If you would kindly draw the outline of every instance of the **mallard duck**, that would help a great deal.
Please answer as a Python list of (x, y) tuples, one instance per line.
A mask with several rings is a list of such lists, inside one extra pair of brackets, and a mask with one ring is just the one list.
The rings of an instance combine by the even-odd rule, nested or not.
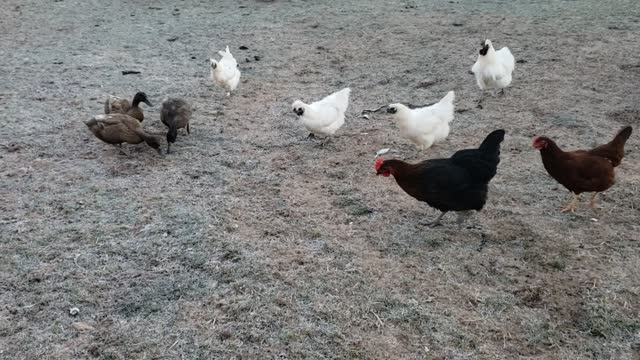
[(96, 137), (108, 144), (119, 145), (120, 151), (127, 155), (122, 148), (122, 143), (138, 144), (144, 141), (151, 147), (155, 149), (160, 154), (162, 154), (160, 144), (161, 140), (157, 137), (146, 133), (142, 127), (139, 121), (126, 114), (109, 114), (105, 115), (98, 115), (94, 116), (89, 120), (85, 121), (85, 123)]
[(170, 153), (170, 147), (171, 143), (174, 143), (177, 137), (177, 130), (180, 128), (186, 128), (187, 133), (190, 134), (189, 122), (192, 112), (190, 105), (185, 100), (174, 98), (163, 100), (161, 112), (161, 121), (169, 128), (166, 137), (168, 146), (167, 147), (167, 153)]
[(142, 122), (144, 119), (144, 114), (142, 110), (139, 106), (140, 102), (144, 102), (149, 106), (153, 106), (149, 100), (144, 92), (137, 92), (134, 97), (131, 103), (127, 99), (120, 98), (113, 96), (109, 96), (105, 102), (104, 106), (104, 110), (105, 114), (119, 113), (120, 114), (126, 114)]

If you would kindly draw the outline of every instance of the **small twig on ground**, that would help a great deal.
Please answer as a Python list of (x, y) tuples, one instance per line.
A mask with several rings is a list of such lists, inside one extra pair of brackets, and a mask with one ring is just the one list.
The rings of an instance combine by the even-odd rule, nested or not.
[(379, 328), (383, 326), (384, 326), (384, 322), (381, 319), (375, 312), (371, 311), (372, 314), (377, 318), (378, 322), (377, 327)]
[(178, 344), (179, 340), (179, 339), (175, 341), (167, 350), (168, 351), (170, 350)]
[(361, 111), (361, 115), (378, 112), (384, 108), (388, 106), (387, 105), (383, 105), (375, 109), (364, 109)]
[(79, 268), (83, 270), (87, 270), (85, 268), (79, 265), (77, 261), (78, 259), (82, 254), (76, 254), (76, 256), (74, 258), (74, 264)]

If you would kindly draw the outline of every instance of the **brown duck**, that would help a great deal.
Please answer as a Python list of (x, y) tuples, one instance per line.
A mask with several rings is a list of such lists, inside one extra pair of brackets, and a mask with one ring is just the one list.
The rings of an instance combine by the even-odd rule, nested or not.
[(113, 96), (109, 96), (105, 102), (104, 106), (104, 110), (105, 114), (114, 114), (112, 113), (126, 114), (142, 122), (144, 119), (144, 114), (142, 110), (139, 106), (140, 103), (143, 102), (149, 106), (153, 106), (149, 100), (144, 92), (139, 92), (135, 94), (135, 95), (131, 103), (127, 100)]
[(139, 121), (125, 114), (109, 114), (105, 115), (97, 115), (84, 122), (96, 137), (108, 144), (119, 145), (120, 151), (127, 155), (122, 148), (122, 143), (134, 144), (138, 144), (144, 141), (151, 147), (155, 149), (160, 154), (162, 154), (160, 146), (161, 140), (157, 137), (146, 133), (142, 127)]
[(189, 123), (192, 112), (190, 105), (184, 100), (175, 98), (171, 98), (163, 101), (161, 112), (161, 121), (169, 128), (166, 137), (168, 146), (167, 149), (167, 153), (170, 153), (170, 145), (176, 141), (177, 135), (177, 130), (181, 128), (186, 128), (187, 133), (190, 134), (190, 128)]

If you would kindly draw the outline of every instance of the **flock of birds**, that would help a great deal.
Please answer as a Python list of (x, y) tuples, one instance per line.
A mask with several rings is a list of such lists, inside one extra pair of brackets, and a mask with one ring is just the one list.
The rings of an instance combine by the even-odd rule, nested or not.
[[(384, 151), (377, 153), (375, 167), (377, 175), (393, 176), (398, 184), (407, 194), (441, 211), (440, 215), (427, 225), (436, 226), (448, 211), (458, 212), (460, 224), (472, 210), (480, 211), (486, 203), (489, 182), (496, 175), (500, 157), (500, 146), (505, 136), (505, 130), (499, 129), (488, 134), (478, 148), (459, 150), (449, 158), (427, 160), (414, 164), (395, 159), (383, 160)], [(590, 150), (563, 151), (549, 137), (535, 137), (533, 147), (540, 151), (543, 164), (548, 173), (574, 195), (571, 201), (562, 211), (576, 212), (579, 194), (592, 191), (591, 208), (597, 209), (595, 199), (597, 194), (610, 188), (615, 182), (614, 168), (619, 165), (624, 155), (624, 146), (633, 129), (628, 126), (618, 132), (612, 141)], [(123, 153), (122, 143), (137, 144), (144, 142), (162, 154), (161, 139), (146, 132), (141, 125), (144, 118), (140, 103), (152, 106), (145, 93), (138, 92), (131, 101), (110, 96), (105, 103), (105, 114), (94, 116), (85, 123), (96, 137), (109, 144), (119, 145)], [(397, 103), (386, 106), (387, 113), (392, 114), (402, 135), (416, 145), (419, 152), (447, 139), (450, 131), (449, 124), (454, 117), (454, 92), (450, 91), (438, 102), (432, 105), (416, 108)], [(326, 139), (333, 135), (343, 126), (351, 89), (345, 88), (309, 105), (297, 99), (291, 106), (312, 139), (320, 135)], [(497, 91), (504, 95), (504, 89), (511, 84), (515, 63), (513, 55), (506, 46), (496, 52), (490, 40), (485, 40), (472, 70), (482, 95), (478, 101), (479, 108), (486, 91)], [(161, 121), (168, 129), (166, 136), (168, 154), (172, 143), (176, 141), (178, 128), (190, 132), (189, 123), (192, 113), (190, 105), (182, 99), (170, 98), (162, 102)], [(241, 73), (237, 62), (227, 47), (224, 52), (219, 50), (220, 60), (211, 59), (211, 79), (229, 95), (239, 86)]]

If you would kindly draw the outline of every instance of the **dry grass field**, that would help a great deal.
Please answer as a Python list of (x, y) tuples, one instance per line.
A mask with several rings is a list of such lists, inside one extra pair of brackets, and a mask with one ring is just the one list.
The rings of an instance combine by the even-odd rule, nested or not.
[[(640, 5), (636, 0), (462, 1), (330, 1), (3, 0), (0, 12), (0, 359), (638, 359), (640, 347)], [(382, 112), (362, 119), (360, 111), (395, 102), (422, 104), (438, 101), (448, 90), (456, 90), (456, 114), (448, 140), (422, 153), (421, 159), (450, 156), (455, 150), (477, 146), (492, 129), (506, 129), (498, 174), (491, 183), (488, 205), (461, 227), (450, 214), (435, 230), (417, 224), (439, 213), (405, 194), (392, 179), (374, 176), (374, 152), (385, 147), (395, 149), (386, 158), (414, 158), (414, 147), (400, 136), (391, 118)], [(614, 186), (601, 197), (599, 214), (589, 210), (585, 196), (576, 215), (559, 213), (570, 194), (547, 175), (531, 142), (535, 135), (548, 135), (566, 149), (584, 148), (608, 141), (624, 125), (635, 126)], [(155, 107), (146, 107), (145, 129), (164, 138), (165, 128), (159, 121), (160, 104), (165, 96), (184, 97), (195, 109), (190, 136), (180, 135), (170, 155), (160, 156), (146, 145), (128, 145), (129, 157), (95, 138), (82, 121), (99, 112), (108, 93), (128, 97), (144, 90)], [(289, 106), (297, 98), (310, 102), (348, 85), (353, 91), (345, 125), (325, 147), (309, 140)], [(488, 97), (482, 110), (474, 106), (480, 92), (469, 72), (484, 38), (511, 49), (517, 61), (514, 80), (505, 97)], [(238, 91), (228, 98), (209, 79), (209, 58), (228, 44), (239, 62), (243, 77)], [(124, 70), (140, 70), (140, 75), (121, 75)]]

